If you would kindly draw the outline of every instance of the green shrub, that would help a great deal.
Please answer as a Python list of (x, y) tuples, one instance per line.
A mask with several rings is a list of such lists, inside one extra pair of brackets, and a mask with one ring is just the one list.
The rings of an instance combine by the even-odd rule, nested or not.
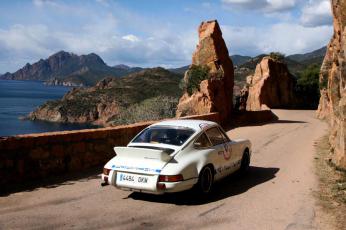
[(327, 77), (323, 77), (319, 83), (319, 88), (322, 89), (326, 89), (328, 86), (328, 78)]
[(200, 85), (201, 81), (205, 80), (210, 78), (209, 72), (210, 70), (208, 66), (206, 66), (192, 65), (188, 71), (187, 74), (187, 80), (186, 82), (181, 84), (181, 87), (190, 95), (199, 90)]
[(320, 89), (319, 76), (320, 68), (318, 65), (314, 64), (309, 66), (298, 75), (297, 83), (296, 88), (296, 92), (301, 99), (305, 102), (307, 107), (314, 108), (318, 106), (320, 95)]
[(285, 56), (285, 54), (278, 52), (271, 52), (269, 55), (270, 57), (276, 61), (283, 62), (284, 62)]
[(159, 120), (167, 118), (171, 118), (175, 117), (176, 108), (178, 103), (178, 98), (171, 97), (165, 96), (159, 96), (153, 98), (147, 99), (139, 103), (131, 105), (126, 108), (120, 108), (119, 113), (111, 118), (109, 121), (112, 125), (129, 124), (142, 121)]

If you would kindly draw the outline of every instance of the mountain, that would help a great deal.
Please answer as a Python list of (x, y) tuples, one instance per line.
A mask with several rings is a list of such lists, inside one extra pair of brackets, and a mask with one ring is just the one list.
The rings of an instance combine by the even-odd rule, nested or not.
[(171, 72), (184, 75), (184, 73), (188, 70), (190, 65), (186, 65), (186, 66), (176, 68), (172, 68), (168, 70), (171, 71)]
[(234, 66), (238, 66), (243, 64), (249, 61), (252, 58), (249, 56), (235, 55), (231, 55), (233, 56), (230, 56), (232, 60)]
[(299, 62), (304, 62), (312, 60), (322, 60), (321, 63), (326, 53), (327, 47), (325, 46), (321, 48), (308, 53), (302, 54), (296, 54), (287, 56), (287, 58), (288, 58), (294, 61)]
[(70, 82), (74, 84), (87, 86), (94, 85), (98, 81), (105, 77), (109, 76), (113, 77), (117, 76), (117, 70), (106, 65), (102, 59), (97, 55), (93, 53), (86, 55), (78, 55), (64, 51), (60, 51), (52, 55), (45, 60), (41, 59), (37, 62), (32, 64), (27, 63), (24, 67), (13, 73), (6, 73), (0, 77), (0, 79), (15, 80), (34, 80), (47, 81), (53, 79), (57, 79), (63, 82)]
[(145, 69), (139, 72), (133, 73), (120, 78), (106, 78), (98, 82), (95, 86), (86, 88), (76, 88), (69, 92), (60, 100), (52, 101), (48, 101), (33, 112), (29, 114), (28, 118), (34, 120), (42, 120), (58, 122), (86, 122), (105, 125), (114, 124), (124, 124), (131, 123), (136, 121), (167, 117), (173, 117), (175, 114), (175, 109), (182, 92), (179, 85), (183, 75), (173, 73), (165, 69), (159, 67), (157, 68)]
[(143, 68), (139, 67), (130, 67), (126, 65), (122, 64), (120, 64), (112, 67), (116, 74), (116, 76), (122, 77), (123, 76), (143, 70)]
[[(251, 58), (250, 56), (234, 55), (230, 56), (230, 57), (232, 60), (234, 66), (238, 66), (243, 64), (250, 60)], [(168, 70), (171, 71), (171, 72), (179, 74), (183, 74), (188, 70), (190, 65), (187, 65), (185, 66), (180, 67), (176, 68), (172, 68)]]

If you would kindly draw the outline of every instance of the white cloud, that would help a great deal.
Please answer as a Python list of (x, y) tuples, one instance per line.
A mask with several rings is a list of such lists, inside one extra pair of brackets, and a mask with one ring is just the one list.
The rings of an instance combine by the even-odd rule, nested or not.
[(222, 0), (223, 3), (226, 7), (233, 8), (233, 7), (238, 8), (250, 10), (261, 10), (268, 13), (281, 12), (289, 10), (295, 7), (297, 3), (297, 0)]
[(24, 66), (27, 62), (32, 63), (37, 61), (41, 58), (45, 58), (58, 51), (63, 50), (80, 54), (85, 54), (93, 52), (99, 54), (108, 64), (113, 65), (122, 63), (124, 64), (140, 66), (155, 66), (160, 64), (171, 67), (185, 65), (190, 63), (191, 55), (195, 46), (197, 38), (196, 30), (179, 32), (166, 29), (154, 30), (149, 34), (140, 38), (134, 34), (121, 34), (117, 26), (117, 20), (111, 15), (106, 15), (101, 20), (96, 23), (90, 23), (85, 26), (78, 32), (75, 31), (71, 32), (49, 27), (45, 25), (33, 25), (29, 26), (19, 25), (15, 25), (7, 29), (0, 29), (0, 72), (3, 73), (8, 71), (12, 72)]
[[(75, 6), (64, 5), (61, 1), (58, 7), (54, 6), (52, 12), (59, 8), (59, 15), (69, 15), (73, 14), (78, 21), (77, 26), (54, 26), (57, 24), (21, 24), (0, 28), (0, 74), (9, 71), (14, 71), (26, 64), (35, 62), (41, 58), (45, 58), (57, 51), (64, 50), (80, 54), (85, 54), (93, 52), (99, 54), (109, 65), (124, 64), (135, 66), (153, 66), (162, 65), (168, 67), (173, 67), (185, 65), (191, 63), (191, 57), (197, 43), (198, 37), (196, 28), (185, 28), (185, 25), (178, 27), (163, 22), (157, 23), (122, 9), (117, 12), (110, 11), (96, 13), (91, 9), (79, 9)], [(301, 25), (292, 22), (295, 20), (286, 20), (291, 23), (268, 24), (260, 27), (250, 26), (236, 26), (222, 25), (223, 34), (231, 54), (255, 55), (266, 52), (279, 51), (288, 54), (308, 52), (327, 44), (332, 34), (332, 26), (328, 25), (312, 27), (307, 27), (306, 23)], [(298, 0), (257, 0), (223, 0), (224, 4), (243, 4), (252, 5), (265, 2), (266, 6), (258, 9), (276, 14), (287, 14), (291, 12), (283, 10), (292, 7)], [(57, 2), (41, 0), (33, 3), (38, 7), (53, 8), (50, 4)], [(309, 2), (305, 9), (306, 14), (312, 12), (320, 12), (319, 10), (309, 11), (308, 6), (314, 6), (313, 2), (321, 3), (326, 0), (315, 0)], [(209, 3), (204, 6), (209, 8)], [(203, 1), (207, 3), (212, 1)]]
[(329, 0), (310, 0), (308, 4), (303, 8), (302, 13), (300, 20), (303, 25), (306, 26), (312, 26), (310, 27), (325, 25), (331, 25), (332, 23), (332, 17), (331, 4)]
[(53, 7), (59, 7), (59, 4), (52, 0), (33, 0), (33, 4), (37, 7), (42, 7), (46, 6)]
[(137, 42), (141, 40), (136, 36), (132, 34), (128, 34), (130, 35), (123, 36), (122, 39), (132, 42)]
[(297, 24), (279, 23), (266, 28), (250, 27), (244, 27), (222, 26), (224, 37), (230, 50), (230, 54), (239, 54), (254, 55), (262, 53), (268, 53), (274, 51), (279, 51), (288, 55), (298, 53), (308, 52), (326, 45), (330, 39), (333, 30), (331, 26), (322, 26), (313, 28), (311, 27), (306, 27)]

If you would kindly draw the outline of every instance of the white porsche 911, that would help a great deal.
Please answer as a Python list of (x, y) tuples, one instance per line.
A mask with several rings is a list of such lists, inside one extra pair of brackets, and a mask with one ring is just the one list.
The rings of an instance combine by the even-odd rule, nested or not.
[(195, 187), (203, 194), (209, 193), (214, 182), (238, 170), (245, 170), (249, 167), (251, 154), (251, 144), (249, 140), (230, 140), (221, 127), (216, 123), (208, 121), (198, 120), (170, 120), (154, 124), (146, 128), (142, 131), (125, 147), (114, 147), (115, 155), (104, 167), (102, 175), (102, 185), (113, 185), (120, 189), (147, 193), (162, 194), (168, 192), (177, 192), (187, 190)]

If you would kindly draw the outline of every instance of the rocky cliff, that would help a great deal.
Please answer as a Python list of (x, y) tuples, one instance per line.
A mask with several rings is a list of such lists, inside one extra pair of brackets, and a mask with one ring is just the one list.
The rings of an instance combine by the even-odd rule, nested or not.
[(332, 0), (332, 6), (334, 18), (334, 34), (327, 48), (327, 52), (322, 65), (320, 75), (320, 84), (325, 87), (321, 91), (321, 95), (319, 107), (316, 115), (321, 118), (326, 118), (330, 121), (331, 131), (330, 135), (331, 151), (333, 154), (333, 162), (339, 167), (346, 169), (346, 139), (345, 135), (346, 129), (346, 124), (345, 120), (346, 114), (346, 0)]
[(145, 120), (158, 120), (169, 117), (174, 117), (178, 99), (181, 95), (181, 91), (178, 86), (182, 76), (161, 68), (144, 69), (138, 73), (134, 73), (122, 78), (106, 78), (98, 82), (94, 87), (84, 88), (76, 88), (67, 93), (61, 100), (49, 101), (38, 108), (33, 112), (29, 114), (28, 118), (32, 120), (42, 120), (54, 122), (91, 123), (100, 125), (127, 124)]
[(287, 65), (281, 61), (275, 60), (269, 56), (263, 58), (261, 62), (257, 64), (256, 69), (254, 75), (249, 76), (247, 80), (249, 87), (246, 109), (250, 111), (255, 111), (264, 110), (272, 108), (283, 108), (292, 107), (295, 103), (294, 88), (295, 84), (295, 80), (288, 70)]
[(218, 23), (215, 19), (214, 21), (202, 22), (199, 28), (199, 42), (192, 58), (192, 64), (185, 74), (184, 78), (185, 92), (181, 98), (180, 98), (176, 113), (177, 117), (189, 115), (195, 115), (213, 112), (219, 112), (222, 121), (229, 120), (233, 105), (233, 95), (234, 75), (233, 64), (229, 56), (227, 47), (222, 37), (222, 33)]

